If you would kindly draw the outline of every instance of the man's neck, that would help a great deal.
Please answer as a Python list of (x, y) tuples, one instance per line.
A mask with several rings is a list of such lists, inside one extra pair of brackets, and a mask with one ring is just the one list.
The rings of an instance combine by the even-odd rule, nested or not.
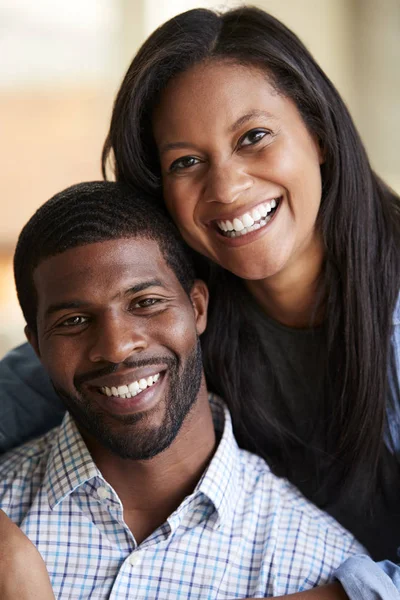
[(96, 464), (106, 481), (111, 485), (118, 495), (124, 508), (124, 519), (139, 544), (162, 524), (178, 507), (186, 496), (192, 493), (215, 451), (216, 439), (211, 410), (205, 385), (202, 385), (198, 398), (184, 422), (177, 436), (170, 447), (153, 458), (146, 460), (137, 460), (123, 459), (108, 451), (96, 448), (85, 436), (85, 440)]

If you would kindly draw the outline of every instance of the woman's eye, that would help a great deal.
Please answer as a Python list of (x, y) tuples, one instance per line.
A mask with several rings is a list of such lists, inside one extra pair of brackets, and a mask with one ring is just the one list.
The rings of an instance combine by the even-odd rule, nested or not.
[(257, 129), (253, 129), (245, 134), (241, 139), (240, 142), (240, 147), (253, 145), (255, 144), (262, 140), (269, 132), (265, 130)]
[(173, 162), (170, 167), (169, 171), (171, 172), (186, 169), (198, 164), (199, 160), (196, 158), (192, 156), (186, 156), (178, 159)]
[(86, 324), (88, 320), (88, 317), (80, 316), (75, 316), (69, 318), (65, 320), (59, 324), (59, 327), (75, 327)]

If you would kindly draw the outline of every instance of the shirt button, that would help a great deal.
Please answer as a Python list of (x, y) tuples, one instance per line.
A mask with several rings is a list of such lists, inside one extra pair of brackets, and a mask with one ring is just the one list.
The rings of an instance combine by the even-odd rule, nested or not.
[(137, 566), (140, 564), (141, 560), (141, 556), (139, 552), (135, 552), (130, 555), (129, 559), (128, 559), (131, 566)]
[(97, 490), (98, 497), (102, 500), (103, 500), (109, 497), (109, 493), (106, 487), (102, 486), (100, 486)]

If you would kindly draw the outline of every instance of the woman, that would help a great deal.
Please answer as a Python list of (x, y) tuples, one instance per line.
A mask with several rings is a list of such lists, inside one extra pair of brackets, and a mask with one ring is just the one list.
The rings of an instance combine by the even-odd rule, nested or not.
[[(251, 7), (220, 14), (199, 9), (177, 16), (151, 35), (133, 60), (118, 94), (103, 154), (103, 170), (111, 153), (117, 178), (153, 192), (163, 192), (166, 205), (186, 241), (209, 260), (209, 279), (213, 301), (204, 351), (209, 385), (230, 400), (236, 433), (241, 445), (264, 456), (276, 473), (289, 477), (305, 494), (344, 524), (364, 543), (375, 558), (395, 558), (400, 538), (398, 457), (400, 453), (399, 424), (398, 361), (400, 309), (396, 310), (399, 276), (399, 232), (398, 199), (372, 172), (354, 125), (338, 93), (296, 36), (271, 16)], [(351, 584), (363, 586), (363, 598), (372, 597), (381, 576), (385, 585), (394, 585), (372, 562), (359, 570), (356, 558), (340, 576), (349, 597), (359, 597)]]
[[(118, 93), (103, 156), (103, 169), (111, 151), (114, 156), (116, 177), (155, 192), (162, 187), (166, 205), (188, 244), (227, 271), (212, 268), (210, 281), (214, 300), (208, 337), (204, 341), (209, 383), (233, 403), (237, 436), (244, 446), (265, 456), (276, 471), (289, 477), (309, 496), (346, 524), (378, 559), (389, 554), (394, 559), (400, 542), (398, 462), (392, 457), (400, 448), (400, 439), (391, 439), (396, 433), (394, 410), (399, 407), (397, 368), (390, 347), (399, 283), (399, 199), (371, 171), (366, 154), (347, 110), (337, 92), (298, 39), (279, 22), (260, 10), (244, 7), (219, 16), (207, 10), (190, 11), (166, 23), (148, 39), (134, 59)], [(374, 523), (362, 511), (375, 510)], [(392, 510), (391, 522), (383, 524), (387, 510)], [(235, 294), (226, 294), (233, 286)]]

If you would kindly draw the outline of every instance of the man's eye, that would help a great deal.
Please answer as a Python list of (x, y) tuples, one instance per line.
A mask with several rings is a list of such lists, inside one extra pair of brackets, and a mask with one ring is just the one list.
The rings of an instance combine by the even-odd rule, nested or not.
[(186, 156), (178, 159), (173, 162), (170, 167), (169, 170), (171, 172), (182, 170), (192, 167), (199, 163), (199, 159), (196, 158), (192, 156)]
[(260, 141), (267, 135), (271, 132), (261, 129), (253, 129), (245, 134), (240, 140), (240, 145), (241, 147), (246, 146), (248, 146), (256, 144)]
[(134, 308), (146, 308), (151, 307), (161, 302), (161, 300), (157, 298), (147, 298), (134, 303)]
[(80, 316), (75, 316), (67, 319), (63, 321), (59, 324), (59, 327), (76, 327), (87, 323), (88, 321), (88, 317)]

